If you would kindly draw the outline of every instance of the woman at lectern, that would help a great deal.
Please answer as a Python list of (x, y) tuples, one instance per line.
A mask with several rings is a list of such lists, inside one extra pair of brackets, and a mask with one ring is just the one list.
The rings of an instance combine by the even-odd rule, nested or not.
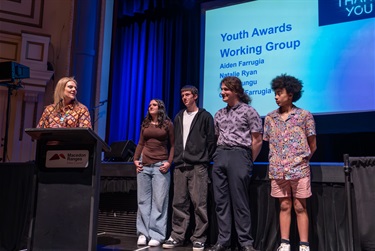
[[(168, 118), (163, 101), (156, 99), (150, 101), (147, 114), (142, 123), (140, 137), (134, 156), (134, 163), (136, 167), (137, 175), (137, 195), (138, 203), (137, 224), (136, 222), (138, 238), (137, 245), (159, 246), (166, 238), (168, 208), (170, 181), (170, 174), (169, 169), (173, 160), (174, 150), (174, 130), (172, 121)], [(170, 148), (168, 153), (168, 144)]]
[(89, 111), (86, 106), (81, 103), (77, 101), (76, 97), (77, 91), (77, 81), (72, 77), (62, 77), (58, 82), (55, 88), (54, 95), (54, 103), (46, 106), (39, 122), (37, 126), (39, 128), (66, 128), (81, 127), (92, 128), (90, 115)]

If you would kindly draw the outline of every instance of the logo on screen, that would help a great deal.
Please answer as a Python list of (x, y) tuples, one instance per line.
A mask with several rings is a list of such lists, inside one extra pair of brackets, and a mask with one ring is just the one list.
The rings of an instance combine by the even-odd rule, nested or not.
[(353, 21), (375, 17), (375, 0), (319, 0), (319, 26), (321, 26), (333, 24)]

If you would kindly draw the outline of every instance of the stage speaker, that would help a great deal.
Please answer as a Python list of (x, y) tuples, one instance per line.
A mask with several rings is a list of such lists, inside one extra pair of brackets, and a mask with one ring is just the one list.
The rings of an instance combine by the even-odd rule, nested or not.
[(114, 142), (110, 145), (111, 149), (111, 151), (110, 152), (106, 152), (104, 157), (104, 161), (109, 162), (133, 162), (134, 153), (136, 148), (136, 144), (131, 140), (126, 140), (128, 141), (122, 141)]
[(30, 76), (30, 71), (29, 67), (19, 64), (15, 62), (7, 61), (9, 62), (0, 62), (0, 80), (7, 80), (11, 82), (12, 82), (16, 79), (20, 79), (29, 78)]

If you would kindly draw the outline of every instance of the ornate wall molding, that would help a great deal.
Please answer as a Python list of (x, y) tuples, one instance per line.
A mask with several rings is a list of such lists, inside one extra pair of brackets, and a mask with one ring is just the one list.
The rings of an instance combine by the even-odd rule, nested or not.
[(4, 22), (13, 23), (19, 25), (21, 25), (41, 28), (42, 26), (44, 6), (44, 0), (17, 0), (19, 1), (0, 0), (0, 21)]
[(8, 34), (0, 33), (0, 60), (3, 61), (18, 61), (20, 57), (21, 47), (21, 37), (18, 35), (10, 35)]
[(48, 50), (50, 41), (50, 37), (31, 34), (26, 33), (22, 33), (22, 47), (21, 54), (20, 63), (29, 67), (30, 69), (30, 78), (26, 79), (22, 81), (26, 91), (30, 91), (45, 92), (45, 88), (47, 83), (51, 78), (54, 72), (47, 70), (48, 54)]

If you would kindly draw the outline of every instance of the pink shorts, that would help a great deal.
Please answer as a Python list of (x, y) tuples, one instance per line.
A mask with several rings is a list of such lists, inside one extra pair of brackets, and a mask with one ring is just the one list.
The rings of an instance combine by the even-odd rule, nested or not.
[(283, 179), (271, 180), (271, 196), (277, 198), (292, 197), (292, 192), (294, 198), (299, 198), (301, 199), (310, 197), (312, 194), (311, 192), (310, 177), (304, 177), (304, 178), (293, 180), (285, 180)]

